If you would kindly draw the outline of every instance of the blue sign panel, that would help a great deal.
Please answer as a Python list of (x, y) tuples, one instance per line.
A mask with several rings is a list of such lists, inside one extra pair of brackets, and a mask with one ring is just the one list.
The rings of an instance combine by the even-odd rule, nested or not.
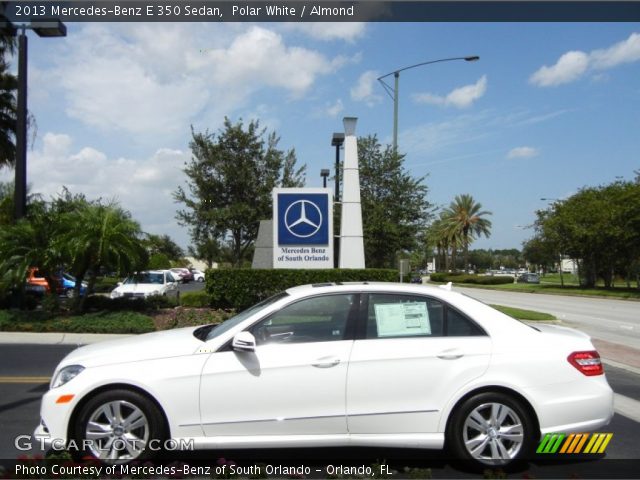
[(328, 195), (320, 193), (277, 193), (278, 217), (277, 231), (278, 235), (278, 245), (329, 245), (329, 225), (332, 220), (329, 216), (329, 210)]

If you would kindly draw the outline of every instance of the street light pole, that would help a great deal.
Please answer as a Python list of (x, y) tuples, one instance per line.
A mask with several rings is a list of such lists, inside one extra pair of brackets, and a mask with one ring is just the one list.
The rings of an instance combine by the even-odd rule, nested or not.
[[(455, 57), (436, 60), (424, 62), (402, 68), (381, 76), (377, 78), (387, 93), (392, 99), (394, 103), (393, 136), (393, 151), (397, 152), (398, 125), (399, 95), (399, 80), (400, 72), (421, 66), (450, 61), (462, 60), (470, 62), (479, 60), (480, 56), (467, 56), (465, 57)], [(394, 86), (392, 87), (382, 80), (390, 75), (394, 75)]]
[(18, 36), (18, 74), (17, 107), (16, 142), (15, 177), (14, 193), (15, 215), (17, 221), (26, 215), (26, 203), (27, 177), (26, 164), (27, 160), (26, 156), (27, 152), (27, 57), (28, 41), (25, 30), (25, 25), (19, 27), (20, 32)]
[(14, 25), (7, 19), (0, 21), (0, 33), (5, 35), (18, 37), (18, 78), (16, 124), (16, 147), (15, 170), (14, 201), (14, 214), (16, 221), (26, 216), (27, 190), (27, 78), (28, 40), (26, 34), (27, 29), (33, 30), (39, 37), (66, 37), (66, 25), (57, 19), (51, 19), (40, 21), (36, 21), (26, 24)]

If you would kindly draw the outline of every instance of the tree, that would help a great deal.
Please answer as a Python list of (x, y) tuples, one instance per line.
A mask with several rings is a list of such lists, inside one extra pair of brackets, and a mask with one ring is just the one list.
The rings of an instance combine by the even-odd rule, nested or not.
[(70, 210), (62, 222), (70, 227), (62, 238), (70, 259), (69, 270), (76, 278), (76, 290), (77, 308), (82, 309), (85, 297), (80, 297), (80, 286), (85, 277), (88, 277), (88, 291), (92, 290), (101, 267), (127, 274), (145, 267), (149, 259), (142, 240), (142, 232), (138, 223), (131, 218), (130, 213), (122, 209), (114, 201), (107, 204), (96, 202), (80, 204), (79, 208)]
[(478, 236), (482, 235), (490, 237), (491, 222), (484, 217), (491, 214), (491, 212), (482, 210), (482, 205), (474, 200), (472, 196), (468, 194), (457, 195), (443, 213), (443, 221), (456, 231), (462, 242), (464, 253), (464, 269), (468, 272), (468, 254), (469, 244)]
[(414, 178), (404, 168), (404, 155), (399, 155), (388, 145), (383, 148), (375, 135), (358, 138), (358, 147), (360, 187), (363, 221), (365, 255), (367, 266), (377, 268), (394, 267), (398, 252), (410, 251), (416, 248), (419, 233), (424, 229), (430, 214), (430, 205), (426, 198), (428, 189), (424, 182), (425, 177)]
[(143, 242), (150, 256), (157, 255), (165, 255), (169, 261), (177, 261), (184, 256), (184, 250), (168, 235), (159, 235), (146, 233)]
[(640, 184), (636, 182), (625, 182), (619, 181), (608, 185), (582, 188), (579, 192), (564, 200), (556, 202), (547, 209), (537, 212), (536, 231), (538, 236), (551, 244), (556, 252), (578, 260), (581, 282), (584, 286), (594, 287), (598, 278), (602, 278), (606, 287), (612, 286), (616, 272), (628, 278), (635, 272), (640, 258)]
[(65, 269), (76, 277), (76, 307), (82, 309), (85, 297), (79, 296), (82, 280), (89, 278), (89, 291), (91, 291), (100, 268), (104, 267), (126, 273), (144, 267), (147, 260), (139, 225), (131, 219), (130, 214), (114, 203), (103, 204), (100, 200), (90, 202), (82, 195), (72, 195), (65, 189), (58, 197), (49, 202), (37, 199), (30, 201), (26, 217), (0, 229), (0, 282), (3, 289), (22, 291), (28, 268), (37, 267), (47, 280), (51, 291), (55, 294), (57, 287), (57, 277), (61, 270)]
[(16, 149), (15, 144), (15, 139), (17, 119), (17, 104), (16, 95), (18, 82), (16, 77), (9, 72), (9, 66), (6, 57), (14, 53), (15, 45), (15, 39), (5, 34), (1, 34), (0, 37), (0, 169), (4, 166), (13, 166), (15, 162)]
[(538, 266), (544, 272), (557, 263), (559, 257), (554, 248), (554, 245), (543, 237), (537, 235), (523, 243), (523, 250), (522, 255), (529, 263)]
[(271, 217), (271, 190), (276, 187), (295, 187), (304, 185), (305, 166), (296, 169), (296, 156), (293, 150), (285, 152), (277, 148), (279, 140), (275, 133), (266, 134), (266, 129), (261, 129), (258, 121), (252, 121), (245, 127), (241, 121), (235, 124), (225, 117), (224, 126), (217, 135), (192, 131), (192, 139), (190, 146), (193, 155), (190, 163), (186, 165), (184, 171), (189, 178), (188, 193), (180, 186), (174, 195), (175, 200), (186, 207), (176, 213), (181, 225), (189, 226), (192, 239), (196, 245), (211, 245), (211, 241), (215, 240), (230, 247), (233, 266), (240, 267), (257, 236), (259, 220)]

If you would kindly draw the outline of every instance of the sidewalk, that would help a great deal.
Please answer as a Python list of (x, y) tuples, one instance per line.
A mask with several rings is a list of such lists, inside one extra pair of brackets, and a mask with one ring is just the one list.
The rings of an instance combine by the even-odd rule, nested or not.
[(0, 344), (49, 344), (72, 345), (81, 345), (94, 343), (102, 341), (129, 337), (131, 334), (102, 334), (80, 333), (47, 333), (25, 332), (0, 332)]
[(640, 373), (640, 349), (633, 348), (628, 346), (610, 342), (594, 338), (592, 338), (592, 342), (599, 353), (604, 363), (610, 362), (614, 366), (618, 366), (622, 368), (630, 367), (626, 369), (636, 372), (634, 373)]

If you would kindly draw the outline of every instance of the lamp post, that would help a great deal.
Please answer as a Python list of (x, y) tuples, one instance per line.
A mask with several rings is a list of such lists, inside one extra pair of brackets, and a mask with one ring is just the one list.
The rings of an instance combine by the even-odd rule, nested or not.
[[(437, 63), (460, 60), (470, 62), (479, 60), (480, 56), (467, 56), (465, 57), (458, 57), (448, 58), (424, 62), (402, 68), (381, 76), (377, 79), (392, 99), (394, 103), (393, 132), (393, 151), (397, 153), (398, 121), (398, 109), (399, 87), (399, 80), (400, 72), (421, 66)], [(383, 79), (392, 75), (394, 76), (394, 85), (393, 87), (386, 83)]]
[(330, 172), (330, 170), (328, 169), (321, 169), (321, 176), (323, 179), (323, 188), (327, 188), (327, 177), (329, 176)]
[(26, 30), (33, 30), (39, 37), (66, 37), (66, 26), (59, 20), (34, 21), (28, 24), (13, 25), (10, 21), (0, 22), (0, 30), (5, 34), (18, 37), (18, 78), (17, 101), (16, 148), (14, 197), (15, 210), (14, 214), (17, 221), (26, 215), (27, 167), (27, 74), (28, 44)]
[[(335, 206), (334, 211), (334, 216), (337, 211), (337, 207), (340, 201), (340, 149), (344, 143), (345, 135), (341, 132), (337, 132), (332, 135), (331, 145), (335, 147), (335, 173), (334, 202)], [(334, 222), (334, 268), (338, 268), (339, 264), (339, 256), (340, 240), (339, 242), (340, 235), (339, 222)]]

